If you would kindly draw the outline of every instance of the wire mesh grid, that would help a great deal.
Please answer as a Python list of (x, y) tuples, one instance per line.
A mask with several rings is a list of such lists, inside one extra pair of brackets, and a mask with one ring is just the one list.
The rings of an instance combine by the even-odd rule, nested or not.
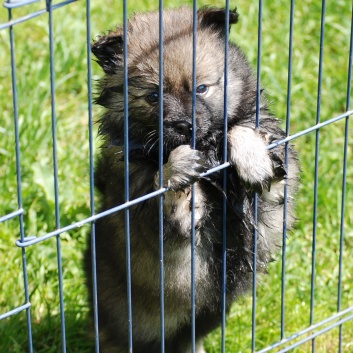
[[(159, 157), (159, 189), (136, 199), (129, 199), (129, 177), (125, 180), (125, 203), (103, 212), (96, 213), (94, 198), (94, 143), (95, 135), (92, 108), (92, 74), (90, 45), (92, 36), (90, 0), (86, 0), (86, 48), (83, 56), (86, 60), (88, 118), (87, 129), (89, 172), (89, 212), (70, 222), (63, 222), (63, 212), (60, 199), (63, 186), (59, 187), (60, 171), (58, 159), (58, 124), (57, 113), (60, 108), (56, 100), (58, 84), (55, 57), (55, 50), (60, 43), (54, 37), (54, 10), (71, 6), (74, 1), (53, 2), (48, 0), (42, 10), (42, 3), (38, 2), (39, 9), (29, 13), (17, 12), (39, 0), (4, 2), (8, 17), (0, 25), (1, 33), (8, 32), (5, 56), (10, 63), (11, 92), (3, 91), (2, 96), (12, 100), (11, 114), (5, 115), (13, 118), (13, 139), (16, 182), (17, 190), (12, 190), (12, 194), (17, 196), (17, 207), (2, 209), (0, 235), (5, 233), (9, 222), (15, 221), (21, 238), (15, 242), (21, 253), (21, 265), (16, 268), (18, 272), (22, 271), (22, 303), (8, 308), (7, 298), (12, 292), (3, 289), (4, 303), (0, 319), (3, 324), (2, 330), (11, 330), (9, 322), (22, 313), (26, 315), (25, 325), (26, 334), (22, 336), (25, 343), (20, 346), (13, 343), (3, 347), (17, 351), (35, 352), (37, 330), (32, 326), (38, 326), (37, 309), (33, 309), (31, 296), (35, 290), (31, 284), (32, 272), (40, 271), (38, 266), (29, 263), (28, 250), (32, 248), (40, 252), (43, 244), (53, 238), (56, 243), (54, 252), (56, 260), (58, 308), (57, 312), (60, 324), (60, 344), (52, 351), (81, 351), (78, 343), (67, 337), (68, 326), (66, 320), (68, 308), (65, 302), (66, 294), (64, 257), (62, 239), (67, 234), (89, 224), (93, 235), (95, 231), (95, 220), (117, 212), (125, 212), (127, 239), (129, 238), (129, 208), (151, 198), (160, 198), (160, 214), (163, 215), (163, 196), (169, 190), (163, 186), (163, 153)], [(310, 276), (310, 293), (308, 303), (309, 319), (306, 326), (299, 326), (293, 331), (291, 324), (295, 311), (288, 315), (288, 287), (294, 285), (287, 277), (287, 233), (285, 221), (283, 225), (283, 240), (279, 274), (280, 290), (277, 296), (280, 308), (276, 339), (264, 343), (258, 339), (258, 330), (265, 321), (257, 320), (263, 309), (258, 301), (258, 291), (261, 286), (257, 284), (256, 265), (254, 261), (253, 288), (249, 324), (251, 328), (251, 342), (243, 351), (260, 352), (317, 351), (324, 351), (316, 346), (316, 340), (337, 328), (336, 340), (332, 351), (342, 352), (352, 350), (353, 336), (345, 326), (353, 321), (353, 306), (351, 277), (344, 277), (349, 256), (345, 252), (352, 236), (352, 222), (347, 205), (353, 201), (346, 198), (353, 195), (347, 192), (347, 179), (351, 177), (349, 166), (349, 119), (352, 112), (350, 108), (353, 41), (352, 20), (349, 39), (344, 50), (349, 66), (345, 70), (346, 80), (345, 107), (342, 112), (324, 120), (321, 113), (324, 70), (325, 33), (327, 17), (325, 0), (321, 4), (320, 24), (316, 23), (316, 28), (320, 35), (318, 59), (316, 113), (315, 121), (303, 128), (296, 129), (291, 116), (293, 109), (292, 100), (293, 59), (296, 6), (291, 0), (287, 26), (289, 30), (286, 96), (286, 122), (285, 126), (286, 138), (269, 145), (269, 149), (291, 142), (298, 143), (307, 135), (314, 136), (311, 147), (315, 157), (310, 161), (314, 167), (312, 220), (311, 231), (311, 249), (305, 252), (311, 252)], [(49, 60), (50, 113), (52, 168), (53, 198), (51, 213), (55, 220), (52, 230), (37, 231), (40, 235), (31, 233), (27, 228), (26, 217), (28, 202), (24, 202), (29, 186), (23, 191), (24, 180), (28, 183), (23, 166), (27, 153), (23, 153), (26, 142), (22, 139), (23, 119), (20, 109), (24, 109), (19, 102), (19, 88), (26, 91), (26, 85), (20, 84), (22, 72), (16, 50), (16, 27), (41, 16), (47, 16), (48, 55), (44, 60)], [(318, 243), (320, 209), (319, 200), (320, 182), (320, 157), (324, 151), (320, 143), (323, 129), (329, 129), (340, 123), (340, 136), (343, 140), (342, 157), (339, 163), (341, 183), (339, 197), (335, 201), (340, 205), (335, 226), (339, 233), (334, 266), (339, 267), (335, 272), (337, 283), (336, 305), (330, 315), (315, 317), (316, 309), (320, 297), (317, 282), (318, 257), (322, 256)], [(257, 30), (257, 95), (261, 90), (263, 37), (263, 11), (266, 7), (261, 0), (256, 6), (258, 13)], [(208, 347), (210, 351), (233, 351), (226, 346), (233, 335), (226, 318), (224, 306), (221, 333), (217, 348)], [(163, 216), (160, 218), (161, 336), (164, 337), (163, 250)], [(94, 295), (95, 349), (99, 352), (98, 316), (96, 274), (93, 270)], [(195, 333), (195, 286), (193, 280), (192, 289), (192, 351), (196, 350)], [(133, 351), (131, 286), (128, 290), (130, 351)], [(124, 29), (127, 25), (128, 3), (124, 0), (122, 9)], [(226, 173), (230, 163), (226, 162), (218, 167), (208, 171), (203, 175), (208, 175), (220, 169)], [(129, 239), (127, 243), (127, 275), (131, 278)], [(92, 250), (93, 268), (95, 268), (95, 237), (92, 235)], [(160, 56), (160, 82), (163, 82), (163, 56)], [(193, 81), (194, 89), (196, 84), (196, 60), (194, 59)], [(129, 159), (125, 158), (125, 173), (129, 176)], [(126, 114), (125, 137), (129, 134), (129, 122)], [(128, 91), (127, 70), (125, 76), (125, 98)], [(129, 150), (129, 141), (126, 137), (124, 149)], [(198, 4), (194, 1), (193, 8), (196, 17)], [(124, 54), (126, 63), (129, 49), (125, 47)], [(194, 279), (195, 268), (192, 261), (191, 273)], [(163, 100), (163, 85), (160, 84), (160, 95)], [(291, 237), (291, 244), (296, 241), (295, 232)], [(163, 139), (159, 138), (161, 152), (163, 149)], [(163, 122), (163, 109), (160, 110), (160, 121)], [(218, 4), (229, 9), (230, 3)], [(128, 112), (128, 101), (126, 97), (124, 104)], [(160, 36), (163, 32), (162, 21), (160, 23)], [(161, 12), (164, 6), (160, 0), (159, 7)], [(15, 279), (7, 277), (6, 281), (10, 282)], [(225, 98), (226, 105), (229, 98), (226, 93)], [(270, 324), (265, 330), (273, 330)], [(262, 125), (258, 116), (257, 125)], [(256, 233), (254, 251), (256, 255)], [(166, 350), (162, 343), (161, 352)], [(159, 50), (163, 52), (162, 41)], [(2, 248), (5, 257), (7, 249)], [(224, 81), (227, 87), (227, 74)], [(335, 284), (327, 282), (331, 287)], [(301, 202), (307, 202), (304, 197)], [(225, 147), (225, 161), (227, 151)], [(194, 242), (194, 233), (191, 238)]]

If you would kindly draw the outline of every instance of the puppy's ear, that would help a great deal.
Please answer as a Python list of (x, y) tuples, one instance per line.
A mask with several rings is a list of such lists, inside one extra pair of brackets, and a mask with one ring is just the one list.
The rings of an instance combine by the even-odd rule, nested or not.
[(123, 66), (123, 60), (122, 56), (123, 52), (123, 39), (121, 34), (114, 32), (112, 32), (105, 36), (100, 36), (92, 45), (91, 49), (94, 55), (96, 56), (98, 64), (100, 65), (106, 74), (110, 75), (115, 73), (117, 68)]
[[(214, 8), (204, 8), (199, 10), (198, 13), (200, 26), (201, 28), (210, 27), (219, 32), (219, 33), (224, 35), (225, 33), (226, 9)], [(238, 22), (239, 15), (236, 8), (229, 11), (229, 30), (231, 25)]]

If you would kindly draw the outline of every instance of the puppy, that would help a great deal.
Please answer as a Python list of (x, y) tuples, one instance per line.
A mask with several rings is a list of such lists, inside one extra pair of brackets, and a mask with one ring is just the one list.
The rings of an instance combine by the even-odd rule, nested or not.
[[(196, 127), (192, 127), (192, 98), (193, 14), (191, 9), (184, 7), (164, 11), (163, 22), (164, 67), (163, 90), (163, 185), (169, 189), (164, 196), (164, 311), (165, 349), (167, 353), (185, 353), (191, 351), (191, 301), (192, 226), (195, 232), (194, 249), (196, 305), (195, 333), (197, 353), (204, 352), (202, 341), (206, 335), (220, 324), (222, 316), (223, 267), (226, 269), (226, 308), (227, 312), (236, 298), (252, 287), (254, 255), (254, 230), (257, 235), (256, 270), (264, 273), (273, 253), (281, 243), (283, 224), (284, 184), (288, 185), (288, 200), (286, 220), (287, 229), (291, 228), (294, 219), (292, 198), (296, 190), (298, 169), (296, 153), (289, 147), (286, 165), (284, 144), (268, 151), (267, 145), (286, 137), (277, 120), (270, 114), (265, 98), (261, 94), (260, 111), (260, 127), (255, 129), (256, 111), (256, 79), (244, 55), (236, 45), (229, 44), (228, 100), (227, 105), (228, 124), (227, 136), (224, 136), (224, 81), (225, 9), (207, 8), (198, 11), (197, 25), (196, 90)], [(133, 200), (159, 189), (159, 13), (136, 14), (128, 23), (129, 181), (129, 199)], [(130, 208), (132, 324), (133, 348), (135, 353), (160, 352), (161, 344), (159, 214), (160, 197), (153, 197)], [(123, 28), (118, 28), (93, 43), (92, 50), (105, 74), (99, 84), (100, 92), (95, 102), (106, 109), (98, 123), (103, 142), (96, 168), (96, 184), (101, 196), (101, 212), (125, 202), (124, 187), (124, 99)], [(98, 314), (101, 352), (125, 353), (129, 351), (129, 330), (126, 261), (126, 235), (125, 212), (121, 211), (100, 219), (96, 223), (96, 250), (98, 293)], [(209, 174), (204, 172), (225, 162), (223, 154), (224, 139), (227, 141), (229, 169)], [(91, 245), (86, 252), (86, 271), (91, 294)], [(229, 13), (230, 26), (238, 21), (238, 14), (235, 9)], [(257, 223), (254, 211), (254, 193), (258, 194)], [(190, 147), (193, 133), (195, 137), (196, 149)], [(223, 243), (226, 248), (226, 263), (223, 264)], [(194, 205), (194, 213), (191, 206), (193, 196)]]

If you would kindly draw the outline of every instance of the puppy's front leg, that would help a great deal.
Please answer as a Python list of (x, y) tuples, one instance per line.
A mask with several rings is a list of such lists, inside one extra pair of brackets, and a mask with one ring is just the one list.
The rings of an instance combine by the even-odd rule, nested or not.
[(267, 148), (267, 144), (265, 140), (257, 130), (248, 127), (240, 126), (235, 126), (228, 132), (229, 152), (229, 161), (235, 168), (239, 177), (244, 184), (251, 189), (260, 193), (265, 189), (270, 190), (271, 182), (274, 176), (274, 165), (269, 152)]
[[(200, 173), (206, 170), (201, 152), (193, 149), (188, 145), (182, 145), (171, 151), (168, 161), (163, 167), (163, 185), (168, 187), (172, 190), (164, 195), (164, 214), (168, 221), (169, 227), (182, 238), (186, 239), (190, 237), (192, 227), (191, 216), (191, 185), (195, 186), (194, 215), (194, 225), (196, 228), (200, 227), (206, 214), (205, 209), (204, 197), (201, 189), (197, 182), (200, 177)], [(156, 190), (159, 186), (159, 171), (155, 174), (154, 186)]]
[[(175, 191), (181, 190), (187, 188), (199, 179), (200, 173), (206, 170), (203, 160), (199, 151), (193, 149), (188, 145), (181, 145), (173, 150), (170, 154), (168, 161), (163, 167), (163, 185)], [(157, 172), (155, 176), (155, 189), (159, 188), (159, 172)]]

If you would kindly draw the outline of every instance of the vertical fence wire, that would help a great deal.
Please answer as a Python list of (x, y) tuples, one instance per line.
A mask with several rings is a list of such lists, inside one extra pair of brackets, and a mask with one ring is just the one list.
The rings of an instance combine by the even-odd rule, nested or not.
[[(125, 189), (125, 202), (130, 201), (129, 161), (129, 110), (128, 87), (128, 21), (127, 0), (123, 0), (123, 41), (124, 83), (124, 162), (125, 184), (124, 191)], [(128, 324), (128, 344), (130, 353), (133, 351), (132, 312), (132, 296), (131, 273), (131, 264), (130, 223), (130, 208), (125, 208), (125, 224), (126, 246), (126, 260), (127, 282)]]
[[(163, 109), (164, 74), (164, 60), (163, 53), (164, 55), (163, 38), (163, 0), (159, 0), (159, 188), (163, 188), (164, 173), (163, 175), (164, 154), (163, 123), (163, 118), (164, 114)], [(164, 202), (164, 194), (159, 195), (159, 231), (160, 253), (160, 309), (161, 341), (161, 353), (164, 353), (165, 349), (165, 332), (164, 309), (164, 212), (163, 208)]]
[[(49, 29), (49, 41), (50, 63), (50, 76), (51, 98), (51, 119), (52, 131), (53, 153), (53, 169), (54, 183), (55, 205), (55, 217), (56, 229), (60, 229), (60, 218), (59, 197), (58, 174), (57, 142), (57, 133), (56, 126), (57, 122), (56, 117), (55, 84), (54, 46), (54, 26), (52, 2), (51, 0), (47, 0), (46, 4), (49, 17), (49, 21), (48, 25)], [(66, 333), (65, 320), (64, 301), (63, 280), (62, 263), (61, 244), (60, 235), (56, 236), (57, 252), (58, 277), (59, 285), (60, 314), (61, 322), (62, 348), (62, 353), (66, 353)]]
[[(226, 195), (227, 191), (227, 169), (225, 168), (223, 172), (223, 203), (222, 238), (222, 260), (223, 264), (222, 275), (222, 304), (221, 347), (222, 353), (226, 352), (225, 342), (226, 332), (226, 307), (227, 285), (227, 263), (226, 265), (227, 257), (227, 199)], [(228, 127), (228, 67), (229, 45), (230, 14), (229, 0), (226, 0), (225, 5), (225, 25), (224, 58), (224, 106), (223, 117), (224, 121), (223, 134), (223, 162), (228, 161), (228, 145), (227, 141)]]
[[(314, 183), (314, 200), (313, 223), (312, 246), (312, 260), (311, 283), (310, 306), (310, 326), (314, 323), (315, 294), (316, 261), (317, 230), (318, 206), (318, 196), (319, 174), (319, 163), (320, 141), (320, 129), (317, 129), (315, 139), (315, 160)], [(326, 5), (326, 0), (322, 0), (322, 5), (321, 17), (320, 40), (319, 63), (318, 79), (317, 104), (316, 124), (320, 123), (321, 117), (320, 118), (321, 110), (321, 101), (322, 83), (324, 44), (324, 37)], [(312, 343), (312, 352), (315, 353), (315, 338), (313, 338)]]
[[(289, 159), (289, 144), (288, 141), (285, 145), (285, 166), (287, 174), (287, 178), (285, 179), (284, 192), (283, 220), (282, 245), (282, 258), (281, 299), (281, 331), (280, 335), (281, 341), (285, 336), (285, 300), (286, 278), (286, 261), (287, 239), (287, 217), (288, 195)], [(292, 71), (293, 47), (294, 14), (295, 5), (295, 1), (291, 0), (290, 11), (290, 20), (289, 43), (288, 71), (287, 86), (287, 93), (286, 116), (286, 128), (285, 132), (287, 138), (290, 134), (290, 126), (291, 104)]]
[[(347, 175), (348, 148), (349, 134), (349, 115), (345, 120), (345, 125), (344, 146), (342, 187), (341, 206), (340, 231), (339, 252), (339, 264), (337, 304), (337, 311), (340, 313), (342, 304), (342, 287), (343, 265), (343, 259), (344, 241), (345, 231), (346, 197)], [(353, 5), (352, 3), (351, 24), (349, 55), (348, 75), (347, 84), (346, 107), (346, 111), (349, 111), (350, 107), (351, 93), (352, 76), (353, 54)], [(339, 353), (343, 352), (342, 348), (343, 334), (343, 325), (339, 325), (339, 335), (338, 339), (339, 349)]]
[[(196, 274), (195, 265), (195, 200), (195, 189), (193, 185), (191, 187), (191, 294), (191, 352), (194, 353), (196, 352), (196, 287), (195, 278)], [(192, 27), (193, 36), (192, 49), (193, 47), (192, 56), (192, 113), (191, 117), (192, 123), (192, 131), (191, 148), (195, 149), (196, 147), (196, 77), (196, 69), (197, 71), (196, 63), (197, 51), (196, 53), (197, 43), (197, 0), (193, 0), (193, 29)]]
[[(14, 118), (15, 140), (16, 170), (17, 192), (18, 209), (23, 209), (22, 190), (22, 182), (21, 159), (20, 141), (19, 122), (18, 100), (17, 85), (16, 60), (15, 51), (15, 39), (13, 26), (9, 26), (9, 31), (10, 38), (11, 72), (12, 86), (13, 108)], [(28, 280), (27, 259), (25, 248), (21, 248), (22, 262), (22, 266), (24, 286), (25, 300), (26, 303), (30, 303)], [(28, 345), (29, 353), (33, 353), (33, 338), (32, 333), (31, 310), (31, 305), (26, 310)], [(19, 215), (20, 235), (21, 242), (25, 242), (25, 235), (23, 214), (22, 211)], [(8, 8), (9, 21), (12, 21), (12, 10)]]
[[(92, 86), (92, 66), (91, 43), (91, 4), (90, 0), (86, 0), (86, 30), (87, 62), (87, 79), (88, 119), (89, 147), (89, 171), (90, 213), (92, 217), (95, 213), (94, 190), (94, 139), (93, 122), (92, 103), (93, 99)], [(92, 295), (93, 313), (94, 336), (95, 348), (95, 352), (99, 353), (99, 333), (98, 310), (97, 281), (96, 251), (96, 241), (95, 224), (94, 220), (91, 224), (91, 245), (92, 279), (91, 277), (93, 291)]]
[[(252, 352), (255, 352), (256, 348), (256, 295), (257, 281), (256, 277), (257, 269), (257, 257), (258, 219), (258, 194), (254, 192), (254, 223), (253, 246), (253, 278), (252, 301)], [(256, 99), (256, 118), (255, 127), (258, 128), (260, 127), (260, 116), (261, 94), (261, 68), (262, 46), (262, 21), (263, 1), (259, 0), (258, 13), (258, 43), (257, 66), (257, 76)]]
[[(53, 145), (53, 169), (55, 200), (55, 212), (56, 228), (60, 229), (60, 216), (56, 119), (53, 16), (53, 0), (45, 0), (49, 19), (49, 36), (52, 133)], [(18, 209), (23, 208), (22, 191), (21, 157), (16, 69), (15, 46), (13, 26), (9, 25), (10, 40), (15, 139)], [(343, 255), (345, 230), (348, 149), (349, 131), (349, 116), (346, 116), (345, 122), (340, 231), (338, 288), (337, 303), (337, 311), (341, 312), (342, 306)], [(95, 214), (94, 195), (94, 163), (92, 103), (92, 84), (90, 41), (90, 0), (86, 0), (86, 7), (88, 104), (89, 149), (90, 157), (90, 198), (91, 216)], [(316, 128), (315, 144), (314, 199), (312, 249), (312, 268), (310, 302), (310, 324), (314, 325), (316, 257), (319, 176), (320, 138), (320, 128)], [(129, 159), (128, 74), (127, 0), (123, 1), (124, 53), (124, 139), (125, 201), (129, 201)], [(160, 120), (159, 133), (159, 188), (163, 187), (163, 64), (163, 0), (159, 0), (160, 20), (159, 24), (160, 42), (159, 51), (160, 55), (159, 62), (160, 69), (159, 76), (159, 116)], [(195, 193), (192, 187), (191, 207), (192, 211), (191, 225), (191, 292), (192, 352), (196, 351), (196, 312), (195, 221)], [(163, 236), (164, 232), (163, 215), (163, 205), (164, 197), (162, 193), (159, 197), (159, 212), (160, 266), (161, 352), (164, 353), (164, 251)], [(133, 351), (132, 322), (131, 263), (130, 234), (130, 215), (128, 207), (125, 211), (126, 251), (127, 258), (126, 267), (128, 281), (127, 290), (128, 305), (129, 351)], [(283, 235), (281, 303), (281, 340), (285, 339), (286, 243), (287, 183), (284, 188)], [(192, 148), (196, 148), (196, 88), (197, 0), (193, 4), (193, 66), (192, 89)], [(257, 239), (258, 235), (257, 220), (258, 197), (255, 193), (254, 202), (254, 239), (252, 323), (252, 352), (256, 351), (256, 295)], [(222, 316), (222, 353), (226, 351), (225, 343), (226, 327), (226, 296), (227, 292), (226, 265), (227, 256), (226, 249), (226, 197), (223, 201), (223, 241)], [(228, 51), (229, 15), (229, 0), (226, 0), (224, 83), (224, 145), (223, 149), (224, 161), (227, 161), (227, 153)], [(56, 238), (62, 344), (62, 352), (67, 352), (66, 338), (62, 257), (61, 252), (60, 233)], [(287, 98), (286, 125), (286, 137), (290, 136), (291, 91), (292, 77), (293, 31), (295, 0), (291, 0)], [(263, 2), (259, 0), (258, 32), (257, 81), (256, 117), (256, 128), (260, 128), (260, 120), (262, 24), (262, 14)], [(29, 304), (26, 308), (28, 343), (28, 352), (33, 353), (33, 342), (26, 251), (22, 246), (22, 259), (25, 301)], [(322, 0), (318, 86), (316, 124), (320, 124), (322, 73), (323, 75), (323, 59), (326, 1)], [(93, 220), (92, 225), (92, 267), (94, 319), (96, 352), (99, 352), (97, 289), (95, 250), (95, 225)], [(350, 102), (353, 56), (353, 6), (352, 13), (346, 105), (346, 111), (350, 110)], [(26, 242), (23, 213), (19, 212), (19, 218), (21, 243)], [(339, 326), (339, 352), (342, 352), (343, 333), (343, 320)], [(285, 144), (286, 154), (285, 164), (288, 172), (288, 143)], [(227, 171), (224, 169), (223, 186), (226, 192)], [(315, 352), (315, 339), (318, 335), (313, 335), (311, 352)], [(9, 21), (12, 21), (12, 8), (8, 8)]]
[[(191, 186), (191, 327), (191, 349), (192, 353), (196, 353), (196, 287), (195, 278), (196, 274), (195, 263), (195, 241), (196, 243), (195, 234), (195, 191), (194, 186)], [(194, 150), (196, 147), (196, 95), (197, 75), (196, 71), (197, 69), (196, 65), (197, 57), (197, 23), (198, 19), (197, 12), (197, 0), (193, 0), (193, 46), (192, 69), (192, 137), (191, 146)]]

